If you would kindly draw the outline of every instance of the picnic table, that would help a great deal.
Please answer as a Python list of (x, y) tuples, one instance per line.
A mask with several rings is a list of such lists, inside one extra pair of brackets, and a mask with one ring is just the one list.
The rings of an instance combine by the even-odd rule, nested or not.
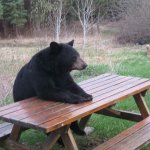
[[(146, 92), (150, 87), (150, 79), (135, 77), (120, 76), (115, 74), (105, 74), (98, 76), (79, 83), (80, 86), (88, 93), (93, 95), (93, 100), (79, 104), (72, 104), (50, 101), (45, 101), (35, 97), (11, 104), (0, 108), (0, 119), (9, 122), (5, 128), (4, 134), (1, 131), (4, 131), (4, 126), (0, 127), (0, 133), (9, 137), (1, 142), (3, 146), (7, 149), (22, 150), (29, 150), (28, 146), (19, 143), (19, 139), (22, 132), (27, 129), (35, 129), (43, 132), (48, 135), (41, 147), (41, 150), (50, 150), (60, 137), (61, 137), (65, 146), (66, 150), (78, 150), (78, 147), (76, 143), (73, 135), (70, 129), (70, 124), (75, 121), (80, 119), (79, 125), (83, 130), (85, 127), (87, 122), (92, 114), (95, 113), (129, 120), (133, 121), (140, 122), (146, 118), (150, 115), (149, 111), (144, 99)], [(133, 96), (141, 114), (136, 113), (118, 110), (112, 108), (113, 105), (128, 98), (129, 96)], [(148, 141), (149, 136), (143, 143)], [(9, 129), (11, 125), (12, 130)], [(142, 126), (144, 126), (142, 122)], [(150, 118), (149, 121), (150, 124)]]

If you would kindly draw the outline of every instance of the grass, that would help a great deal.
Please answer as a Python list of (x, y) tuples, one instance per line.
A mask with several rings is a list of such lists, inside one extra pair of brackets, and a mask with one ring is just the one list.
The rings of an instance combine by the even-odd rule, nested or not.
[[(111, 66), (110, 64), (90, 65), (89, 68), (84, 72), (75, 74), (74, 76), (78, 82), (78, 78), (80, 79), (80, 73), (82, 77), (83, 78), (89, 76), (95, 76), (102, 73), (107, 72), (113, 72), (121, 75), (132, 76), (136, 76), (141, 77), (150, 78), (150, 67), (149, 69), (150, 63), (150, 59), (146, 55), (146, 51), (143, 50), (145, 49), (139, 48), (141, 49), (132, 50), (127, 48), (117, 51), (111, 53), (111, 60), (114, 60)], [(101, 139), (99, 140), (104, 141), (116, 135), (127, 128), (133, 125), (134, 124), (133, 122), (117, 119), (104, 116), (97, 115), (93, 115), (90, 121), (89, 122), (89, 126), (91, 126), (95, 128), (95, 130), (91, 136), (93, 136), (95, 140), (96, 139)], [(119, 103), (114, 108), (137, 112), (138, 110), (133, 99), (134, 98), (128, 98), (127, 100)], [(145, 98), (149, 108), (150, 108), (150, 104), (148, 100), (150, 99), (150, 92), (148, 92)], [(149, 145), (142, 149), (144, 150), (148, 150), (150, 149), (150, 145)]]
[[(122, 46), (116, 45), (115, 47), (105, 44), (110, 42), (105, 39), (98, 44), (102, 46), (98, 48), (93, 48), (89, 47), (85, 49), (78, 47), (78, 49), (82, 56), (89, 65), (87, 69), (81, 72), (77, 71), (72, 72), (73, 77), (77, 83), (79, 82), (107, 72), (112, 73), (116, 73), (121, 75), (132, 76), (136, 76), (141, 77), (150, 78), (150, 59), (146, 55), (146, 51), (144, 46)], [(0, 48), (1, 55), (0, 60), (2, 62), (0, 65), (0, 97), (2, 100), (0, 105), (5, 105), (12, 102), (11, 90), (10, 85), (12, 88), (14, 78), (16, 74), (22, 65), (26, 63), (31, 57), (31, 56), (44, 46), (41, 43), (40, 48), (32, 46), (32, 44), (35, 45), (35, 43), (30, 43), (28, 48), (23, 46), (29, 44), (25, 40), (26, 44), (22, 43), (20, 47), (7, 45), (9, 43), (3, 44), (5, 46)], [(132, 122), (99, 115), (93, 114), (88, 124), (88, 125), (95, 128), (94, 132), (88, 136), (84, 137), (77, 136), (75, 135), (76, 140), (79, 146), (79, 149), (83, 149), (90, 150), (97, 145), (97, 144), (107, 140), (133, 125), (134, 123)], [(37, 150), (40, 144), (44, 141), (45, 137), (43, 133), (33, 130), (28, 130), (22, 134), (21, 138), (21, 142), (26, 144)], [(138, 110), (132, 98), (128, 98), (127, 100), (119, 103), (114, 108), (138, 112)], [(146, 101), (150, 109), (150, 102), (148, 101), (150, 98), (150, 92), (148, 92), (146, 96)], [(56, 144), (53, 150), (62, 150), (63, 148)], [(107, 39), (110, 33), (105, 30), (104, 32)], [(150, 145), (149, 145), (142, 149), (145, 150), (150, 150)], [(105, 46), (101, 45), (104, 43)]]

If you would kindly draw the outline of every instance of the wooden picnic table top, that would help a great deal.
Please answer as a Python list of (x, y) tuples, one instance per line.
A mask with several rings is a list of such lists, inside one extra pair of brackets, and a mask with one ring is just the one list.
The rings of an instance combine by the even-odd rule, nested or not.
[(0, 108), (0, 118), (4, 120), (24, 127), (37, 129), (48, 133), (66, 125), (78, 119), (82, 118), (95, 112), (99, 111), (116, 103), (130, 96), (137, 94), (150, 88), (150, 79), (135, 77), (131, 77), (121, 76), (113, 74), (104, 74), (99, 76), (79, 83), (80, 86), (88, 93), (93, 95), (93, 101), (86, 102), (79, 104), (72, 104), (50, 101), (46, 101), (36, 98), (36, 97), (25, 100), (8, 105)]

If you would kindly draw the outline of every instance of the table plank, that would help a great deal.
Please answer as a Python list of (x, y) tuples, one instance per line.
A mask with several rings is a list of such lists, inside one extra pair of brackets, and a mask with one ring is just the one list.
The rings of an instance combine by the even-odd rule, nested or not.
[(54, 102), (50, 103), (47, 101), (45, 101), (39, 105), (27, 108), (21, 109), (22, 110), (12, 112), (8, 114), (4, 115), (4, 117), (11, 118), (15, 117), (18, 121), (19, 120), (23, 118), (26, 118), (34, 114), (40, 113), (40, 112), (49, 110), (53, 111), (55, 107), (56, 109), (58, 108), (62, 108), (63, 106), (63, 108), (71, 105), (68, 104), (60, 103), (55, 102), (57, 103)]
[(107, 81), (107, 82), (114, 79), (115, 78), (120, 77), (117, 75), (113, 75), (109, 76), (106, 76), (108, 77), (98, 79), (92, 82), (83, 84), (84, 85), (79, 85), (83, 87), (83, 88), (88, 86), (88, 87), (96, 84), (100, 82), (104, 82)]
[(37, 98), (36, 97), (32, 97), (32, 98), (27, 99), (19, 102), (10, 104), (2, 107), (0, 107), (0, 112), (6, 110), (7, 110), (13, 107), (17, 107), (21, 105), (25, 105), (23, 104), (27, 105), (26, 104), (28, 105), (28, 103), (31, 103), (37, 100)]
[(104, 84), (105, 85), (98, 84), (98, 87), (86, 90), (85, 88), (84, 91), (85, 89), (89, 94), (98, 93), (100, 92), (98, 91), (105, 90), (106, 92), (110, 91), (111, 88), (116, 88), (117, 90), (118, 86), (120, 86), (118, 87), (129, 84), (130, 83), (138, 81), (140, 79), (135, 78), (137, 79), (129, 78), (122, 78), (124, 79), (120, 79), (116, 81), (110, 82), (112, 83)]
[(119, 77), (123, 78), (121, 77), (126, 78), (126, 77), (135, 78), (139, 78), (137, 77), (126, 76), (122, 76), (115, 74), (105, 74), (98, 76), (91, 79), (86, 80), (79, 83), (78, 82), (79, 86), (84, 87), (95, 84), (96, 83), (100, 81), (103, 81), (101, 82), (108, 80), (110, 80), (111, 78), (111, 80), (116, 77), (117, 77), (121, 78)]
[(84, 81), (82, 81), (78, 84), (81, 85), (86, 84), (94, 81), (98, 79), (108, 77), (106, 76), (111, 76), (113, 74), (107, 73), (106, 74), (102, 74), (102, 75), (95, 77), (91, 77), (91, 78)]
[(108, 93), (110, 94), (110, 91), (112, 93), (116, 93), (120, 92), (120, 89), (122, 91), (124, 89), (128, 89), (128, 88), (136, 86), (142, 83), (147, 82), (143, 79), (138, 79), (140, 80), (134, 79), (130, 80), (129, 80), (116, 85), (108, 88), (106, 89), (100, 90), (100, 92), (93, 93), (93, 96), (96, 97), (100, 95), (103, 95), (104, 98), (106, 94), (107, 97)]
[(37, 99), (35, 100), (30, 102), (30, 101), (27, 103), (20, 103), (20, 105), (15, 105), (12, 107), (8, 109), (4, 110), (0, 112), (0, 115), (4, 115), (14, 112), (16, 112), (23, 109), (31, 107), (38, 105), (41, 105), (39, 104), (43, 103), (43, 101), (39, 99)]

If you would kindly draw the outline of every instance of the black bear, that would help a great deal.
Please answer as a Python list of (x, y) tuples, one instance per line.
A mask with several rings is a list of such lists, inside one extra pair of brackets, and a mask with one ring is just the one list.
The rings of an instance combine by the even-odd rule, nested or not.
[[(61, 43), (51, 42), (49, 47), (46, 48), (42, 50), (33, 56), (31, 60), (24, 66), (22, 68), (19, 72), (16, 78), (13, 88), (13, 94), (14, 100), (15, 102), (32, 97), (36, 96), (41, 99), (46, 100), (53, 100), (62, 102), (73, 103), (78, 103), (86, 101), (92, 100), (92, 96), (88, 94), (81, 88), (75, 83), (70, 74), (71, 70), (81, 70), (86, 68), (87, 64), (81, 59), (79, 54), (73, 47), (74, 40), (70, 42), (65, 44), (66, 43)], [(75, 122), (72, 126), (77, 125), (74, 125), (78, 122)]]
[(46, 100), (52, 100), (71, 103), (78, 103), (90, 100), (92, 99), (92, 96), (88, 94), (75, 83), (72, 78), (70, 74), (71, 71), (76, 69), (77, 70), (81, 70), (85, 68), (86, 68), (87, 64), (81, 59), (79, 53), (72, 47), (74, 41), (71, 41), (70, 43), (64, 44), (61, 43), (59, 44), (55, 42), (51, 42), (49, 47), (48, 47), (34, 55), (30, 61), (20, 70), (16, 78), (13, 89), (13, 94), (14, 100), (15, 102), (32, 97), (36, 96), (39, 98)]

